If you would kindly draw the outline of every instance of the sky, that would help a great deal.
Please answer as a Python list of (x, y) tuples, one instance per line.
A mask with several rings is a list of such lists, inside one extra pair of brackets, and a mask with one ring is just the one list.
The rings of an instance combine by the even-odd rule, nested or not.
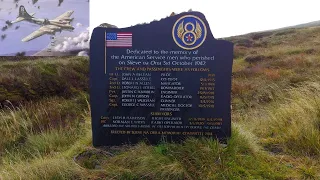
[(154, 19), (158, 20), (170, 15), (172, 12), (179, 13), (190, 10), (202, 12), (206, 17), (211, 29), (213, 36), (217, 38), (227, 37), (260, 31), (273, 29), (320, 20), (320, 0), (222, 0), (160, 0), (156, 1), (152, 0), (90, 0), (90, 34), (95, 27), (103, 23), (107, 23), (115, 25), (120, 28), (128, 27), (140, 23), (153, 21)]
[[(75, 10), (71, 17), (75, 20), (71, 23), (76, 29), (72, 32), (64, 31), (56, 33), (57, 38), (62, 36), (65, 37), (75, 36), (82, 33), (88, 29), (89, 25), (89, 3), (85, 0), (66, 0), (58, 7), (58, 0), (40, 0), (34, 5), (31, 4), (32, 0), (18, 0), (18, 7), (16, 7), (16, 3), (13, 4), (14, 0), (0, 0), (0, 29), (6, 25), (5, 21), (11, 21), (15, 20), (18, 14), (19, 8), (20, 5), (24, 5), (26, 10), (29, 14), (34, 13), (36, 18), (46, 18), (53, 19), (57, 17), (65, 12), (69, 10)], [(44, 35), (31, 41), (27, 42), (21, 42), (22, 39), (40, 28), (40, 25), (33, 24), (28, 22), (23, 21), (12, 25), (11, 27), (4, 31), (0, 31), (0, 35), (5, 34), (8, 36), (3, 40), (0, 39), (0, 55), (8, 55), (15, 54), (18, 52), (28, 52), (39, 51), (47, 47), (50, 43), (50, 35)], [(15, 29), (18, 25), (20, 29)]]

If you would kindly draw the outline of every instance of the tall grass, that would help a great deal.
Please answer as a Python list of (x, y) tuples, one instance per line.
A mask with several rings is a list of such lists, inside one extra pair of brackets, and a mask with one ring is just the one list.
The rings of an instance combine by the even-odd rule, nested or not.
[(87, 127), (86, 119), (89, 115), (87, 96), (83, 95), (70, 100), (56, 97), (45, 99), (42, 101), (34, 103), (32, 102), (28, 103), (24, 106), (17, 107), (11, 106), (2, 109), (0, 119), (1, 126), (0, 131), (0, 148), (0, 178), (2, 175), (4, 179), (72, 179), (81, 177), (81, 169), (69, 157), (70, 154), (63, 154), (75, 145), (77, 141), (82, 142), (87, 138), (89, 129)]
[(36, 134), (46, 132), (46, 130), (62, 128), (67, 130), (70, 129), (74, 129), (79, 121), (81, 109), (85, 109), (86, 103), (80, 95), (77, 99), (72, 100), (79, 103), (78, 104), (68, 101), (63, 98), (48, 98), (36, 103), (30, 102), (24, 105), (25, 106), (20, 105), (19, 107), (12, 106), (5, 106), (0, 112), (0, 123), (2, 128), (0, 130), (1, 137), (5, 137), (0, 139), (0, 147), (3, 148), (5, 143), (10, 142), (21, 141), (25, 140), (23, 138), (31, 134)]
[(85, 132), (82, 132), (84, 119), (84, 115), (88, 116), (86, 96), (80, 96), (72, 100), (66, 100), (62, 98), (54, 98), (44, 99), (43, 101), (35, 103), (30, 102), (24, 106), (17, 107), (11, 106), (0, 110), (0, 136), (0, 151), (4, 156), (0, 162), (1, 163), (9, 163), (22, 160), (23, 159), (31, 159), (35, 157), (39, 157), (64, 150), (66, 150), (72, 144), (74, 140)]
[(104, 174), (110, 179), (164, 179), (278, 179), (284, 179), (288, 176), (282, 173), (289, 171), (287, 167), (281, 164), (275, 159), (270, 159), (265, 153), (261, 152), (253, 137), (247, 133), (243, 133), (239, 126), (234, 126), (232, 138), (228, 141), (228, 146), (224, 147), (216, 140), (204, 138), (200, 139), (191, 138), (186, 140), (183, 144), (166, 143), (166, 142), (154, 147), (142, 143), (119, 155), (109, 158), (102, 163), (102, 166), (105, 171)]
[(88, 91), (89, 62), (87, 58), (79, 57), (73, 57), (66, 59), (45, 59), (45, 58), (32, 61), (21, 61), (17, 62), (7, 61), (0, 62), (0, 104), (6, 104), (6, 100), (8, 100), (15, 105), (28, 101), (36, 101), (48, 97), (58, 96), (66, 98), (70, 98), (79, 94), (80, 93)]
[(84, 176), (84, 172), (71, 160), (69, 158), (57, 157), (47, 157), (43, 158), (35, 157), (30, 162), (23, 161), (13, 164), (6, 165), (6, 169), (2, 171), (0, 169), (0, 178), (7, 179), (30, 179), (34, 180), (55, 179), (79, 179)]
[(286, 152), (295, 155), (316, 156), (320, 157), (320, 82), (309, 82), (295, 88), (291, 88), (283, 93), (279, 92), (278, 96), (276, 101), (268, 105), (257, 110), (252, 111), (250, 116), (245, 120), (251, 123), (241, 122), (253, 132), (261, 138), (263, 143), (269, 150), (277, 152)]

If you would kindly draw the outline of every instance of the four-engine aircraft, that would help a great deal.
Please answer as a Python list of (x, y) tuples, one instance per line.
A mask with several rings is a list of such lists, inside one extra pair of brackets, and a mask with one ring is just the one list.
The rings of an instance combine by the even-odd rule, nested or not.
[(28, 22), (36, 24), (41, 25), (41, 27), (26, 37), (22, 39), (23, 42), (27, 42), (34, 39), (39, 37), (45, 34), (55, 35), (56, 31), (61, 33), (62, 30), (70, 31), (74, 31), (74, 27), (70, 24), (73, 20), (75, 18), (70, 18), (74, 11), (68, 11), (59, 16), (52, 20), (46, 19), (41, 19), (34, 17), (35, 12), (30, 15), (27, 11), (26, 11), (24, 6), (20, 6), (19, 9), (19, 14), (16, 20), (15, 20), (10, 23), (16, 23), (22, 21), (28, 21)]

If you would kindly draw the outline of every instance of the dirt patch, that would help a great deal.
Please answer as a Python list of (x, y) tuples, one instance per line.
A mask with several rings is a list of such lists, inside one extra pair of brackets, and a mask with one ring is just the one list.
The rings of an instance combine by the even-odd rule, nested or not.
[(245, 60), (246, 62), (251, 63), (261, 62), (262, 61), (272, 59), (272, 57), (270, 57), (262, 55), (250, 55), (246, 57)]
[(79, 154), (75, 157), (74, 156), (74, 161), (80, 166), (87, 169), (100, 169), (101, 167), (101, 163), (109, 158), (122, 153), (123, 152), (127, 151), (131, 146), (127, 145), (122, 145), (124, 146), (108, 146), (110, 147), (104, 146), (106, 147), (92, 148), (88, 149)]
[(101, 166), (102, 161), (109, 158), (110, 157), (115, 156), (111, 153), (98, 149), (89, 149), (79, 154), (75, 157), (74, 156), (74, 161), (79, 165), (84, 168), (89, 169), (99, 169), (101, 168), (100, 164)]

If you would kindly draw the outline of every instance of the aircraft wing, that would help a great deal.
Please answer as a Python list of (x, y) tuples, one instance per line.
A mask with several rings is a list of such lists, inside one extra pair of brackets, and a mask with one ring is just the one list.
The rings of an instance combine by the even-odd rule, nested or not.
[(19, 17), (15, 20), (10, 22), (13, 23), (11, 24), (15, 23), (25, 20), (25, 18), (21, 17)]
[(65, 18), (69, 18), (73, 13), (75, 11), (68, 11), (59, 16), (54, 19), (55, 20), (60, 20)]
[(40, 27), (38, 30), (37, 30), (32, 33), (26, 37), (22, 39), (23, 42), (27, 42), (34, 39), (39, 37), (45, 34), (46, 34), (48, 33), (44, 30), (48, 28), (45, 26)]

